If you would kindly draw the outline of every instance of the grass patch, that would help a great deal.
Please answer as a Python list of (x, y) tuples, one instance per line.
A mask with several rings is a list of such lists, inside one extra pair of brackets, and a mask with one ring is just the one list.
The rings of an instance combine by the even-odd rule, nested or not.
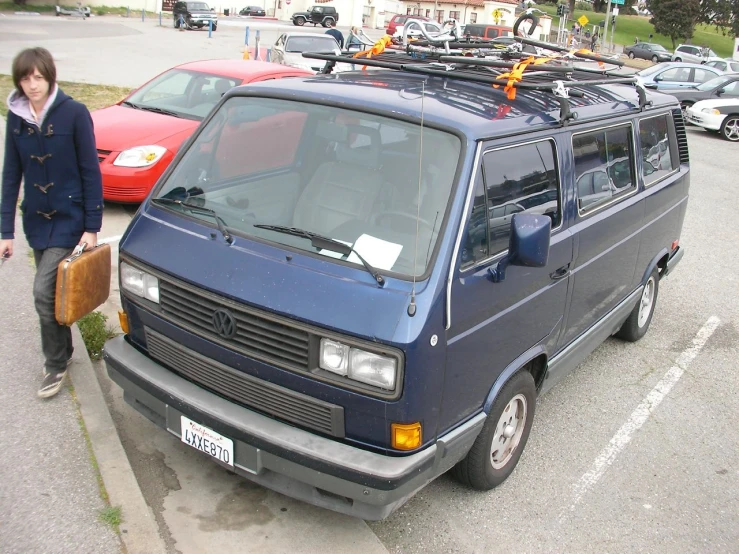
[[(130, 93), (132, 89), (125, 87), (79, 83), (60, 81), (59, 86), (64, 92), (76, 100), (86, 105), (90, 111), (106, 107), (116, 103), (121, 100)], [(7, 105), (5, 100), (14, 88), (14, 84), (10, 75), (0, 75), (0, 113), (3, 117), (7, 116)]]
[(95, 311), (81, 318), (77, 323), (90, 358), (94, 360), (101, 360), (104, 345), (106, 341), (116, 336), (115, 328), (105, 325), (108, 317), (99, 311)]
[(109, 525), (118, 533), (119, 531), (119, 527), (122, 521), (121, 510), (120, 506), (109, 506), (102, 509), (99, 513), (100, 520)]
[[(620, 15), (617, 18), (616, 30), (614, 38), (614, 44), (625, 45), (633, 44), (635, 37), (639, 37), (640, 41), (649, 41), (649, 33), (653, 34), (652, 42), (660, 44), (669, 50), (673, 50), (671, 39), (667, 36), (655, 33), (653, 25), (649, 23), (649, 17)], [(711, 47), (720, 57), (731, 57), (733, 50), (733, 38), (724, 35), (714, 27), (702, 24), (698, 24), (695, 29), (694, 35), (690, 42), (695, 45)], [(573, 14), (569, 14), (568, 28), (571, 28), (575, 20), (584, 15), (590, 20), (585, 29), (591, 30), (591, 25), (596, 25), (605, 19), (606, 14), (590, 11), (581, 10), (576, 8)], [(556, 6), (552, 5), (538, 4), (537, 8), (545, 12), (553, 18), (551, 26), (552, 31), (557, 31), (559, 24), (559, 18), (556, 14)]]

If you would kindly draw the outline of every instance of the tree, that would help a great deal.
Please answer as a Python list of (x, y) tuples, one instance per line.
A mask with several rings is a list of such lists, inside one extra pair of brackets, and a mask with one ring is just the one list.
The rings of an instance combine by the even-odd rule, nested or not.
[(729, 33), (735, 36), (739, 36), (739, 0), (700, 0), (700, 8), (699, 21), (710, 25), (714, 25), (725, 34)]
[(687, 40), (692, 38), (695, 26), (701, 13), (700, 0), (647, 0), (647, 6), (653, 16), (650, 20), (656, 32), (670, 37), (674, 49), (678, 40)]

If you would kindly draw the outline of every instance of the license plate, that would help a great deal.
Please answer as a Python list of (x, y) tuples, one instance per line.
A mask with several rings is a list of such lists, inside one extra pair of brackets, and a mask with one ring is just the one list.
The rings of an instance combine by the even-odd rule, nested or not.
[(181, 415), (181, 440), (190, 446), (215, 458), (220, 461), (233, 467), (233, 441), (226, 437)]

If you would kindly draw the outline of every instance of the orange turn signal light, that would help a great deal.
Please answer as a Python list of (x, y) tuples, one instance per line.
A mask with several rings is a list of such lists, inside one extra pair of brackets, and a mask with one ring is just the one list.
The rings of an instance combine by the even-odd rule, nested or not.
[(120, 311), (118, 312), (119, 318), (119, 323), (121, 328), (125, 334), (129, 334), (129, 327), (127, 313), (124, 311)]
[(674, 240), (672, 243), (671, 248), (672, 251), (676, 250), (679, 244), (679, 238), (678, 240)]
[(422, 427), (420, 422), (405, 424), (391, 423), (391, 442), (392, 448), (399, 450), (412, 450), (418, 448), (422, 442)]

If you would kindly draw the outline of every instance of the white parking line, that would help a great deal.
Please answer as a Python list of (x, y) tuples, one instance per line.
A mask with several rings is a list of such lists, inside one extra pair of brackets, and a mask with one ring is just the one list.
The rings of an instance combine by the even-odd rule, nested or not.
[(118, 235), (114, 236), (108, 237), (98, 240), (98, 244), (107, 243), (118, 242), (122, 237), (122, 235)]
[(590, 470), (581, 477), (574, 487), (574, 492), (572, 504), (560, 514), (559, 522), (563, 523), (569, 512), (573, 512), (586, 493), (596, 484), (616, 458), (625, 448), (631, 440), (634, 433), (639, 430), (681, 377), (685, 369), (699, 353), (720, 323), (719, 317), (711, 316), (694, 338), (691, 346), (682, 352), (675, 363), (638, 406), (631, 415), (629, 419), (616, 433), (594, 462)]

